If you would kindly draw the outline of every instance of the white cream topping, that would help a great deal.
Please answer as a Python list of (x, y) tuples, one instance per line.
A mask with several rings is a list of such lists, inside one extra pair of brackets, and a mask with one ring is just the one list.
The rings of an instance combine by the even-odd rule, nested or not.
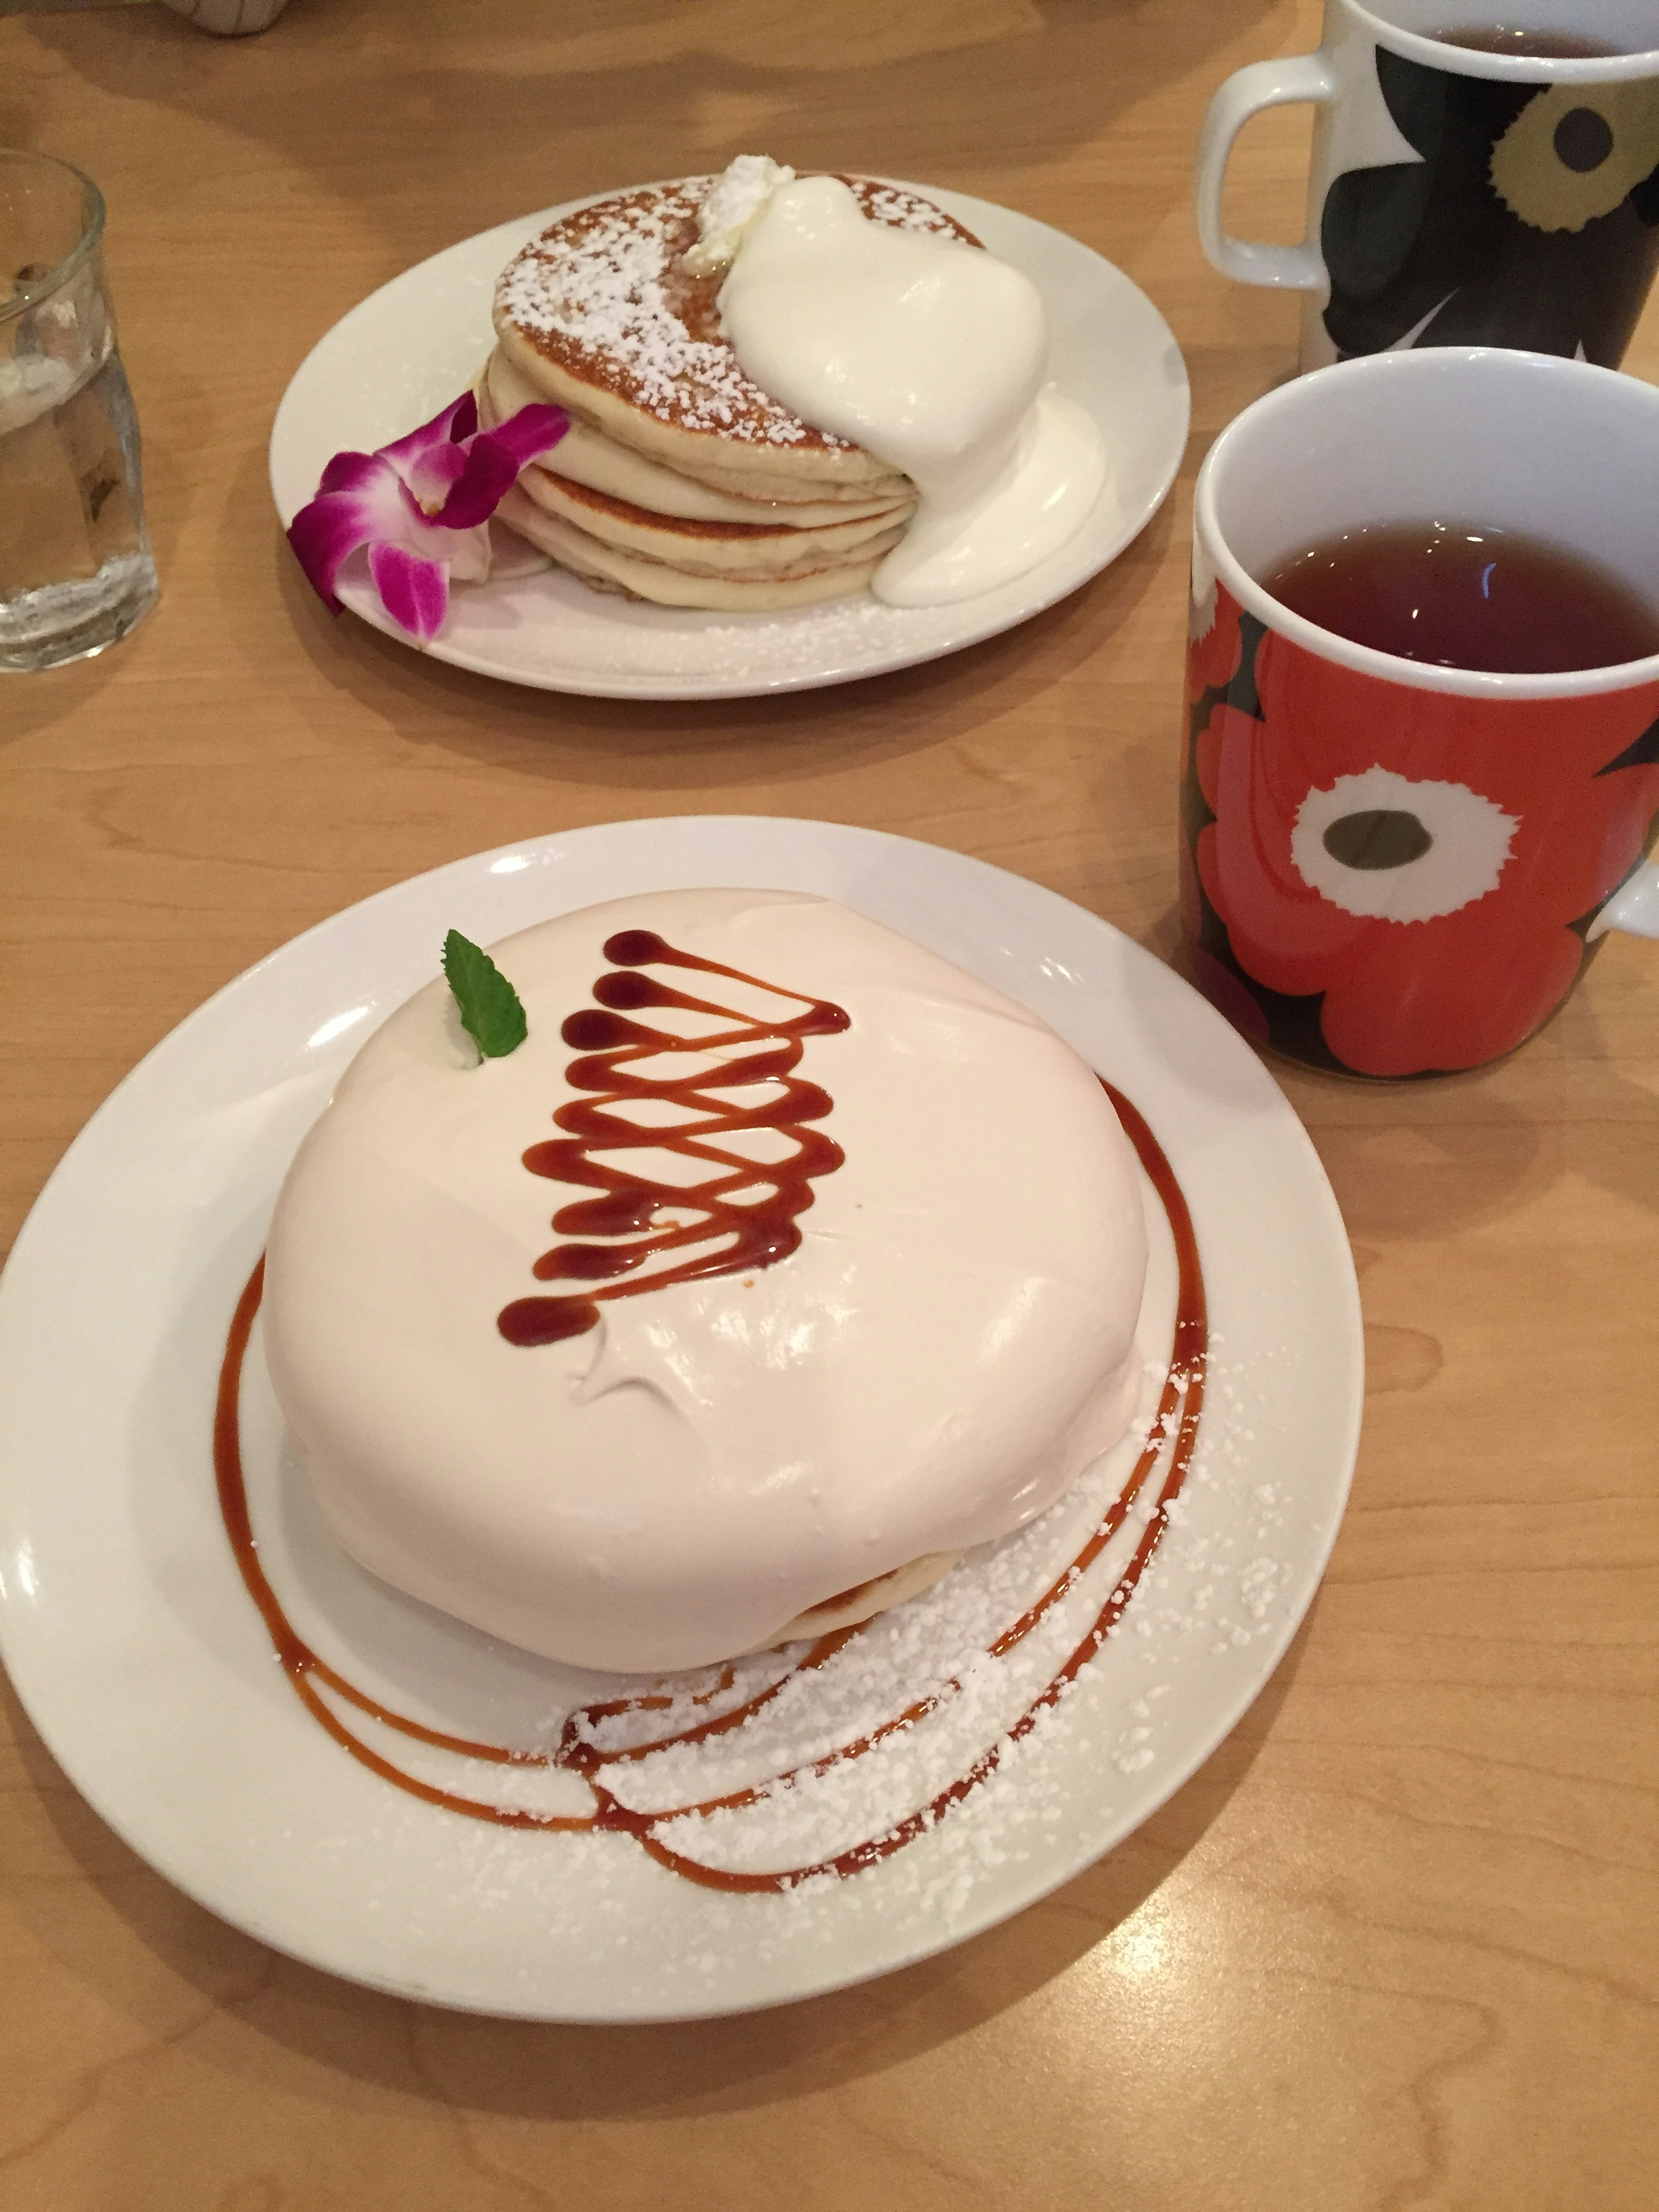
[[(629, 898), (545, 923), (493, 948), (529, 1011), (529, 1040), (510, 1056), (477, 1066), (441, 981), (408, 1001), (363, 1048), (297, 1157), (279, 1200), (269, 1249), (264, 1329), (272, 1379), (326, 1516), (347, 1550), (392, 1583), (509, 1642), (580, 1665), (631, 1671), (685, 1668), (763, 1644), (807, 1607), (916, 1559), (989, 1540), (1034, 1518), (1121, 1436), (1136, 1407), (1146, 1231), (1134, 1157), (1094, 1075), (1024, 1007), (893, 933), (829, 902), (785, 892), (705, 890)], [(588, 1333), (527, 1350), (505, 1341), (495, 1323), (503, 1305), (547, 1288), (530, 1274), (556, 1210), (583, 1194), (527, 1172), (520, 1158), (572, 1097), (561, 1022), (591, 1000), (606, 939), (621, 928), (655, 929), (672, 945), (848, 1010), (848, 1030), (808, 1038), (798, 1074), (828, 1091), (844, 1166), (815, 1179), (799, 1249), (773, 1267), (667, 1285), (605, 1303)], [(660, 969), (662, 980), (751, 1014), (781, 1005), (721, 979)]]
[(701, 204), (698, 217), (699, 240), (684, 256), (684, 266), (694, 276), (712, 276), (732, 264), (747, 232), (773, 192), (794, 180), (795, 172), (764, 155), (736, 156)]
[(1014, 449), (993, 482), (959, 501), (925, 497), (904, 538), (879, 568), (872, 588), (890, 605), (920, 607), (954, 603), (1018, 578), (1074, 533), (1095, 503), (1104, 479), (1104, 453), (1098, 429), (1088, 412), (1050, 383), (1042, 389), (1017, 434)]
[(751, 222), (720, 295), (723, 327), (745, 375), (806, 421), (857, 443), (915, 482), (921, 504), (908, 536), (878, 571), (872, 587), (878, 597), (899, 605), (940, 605), (969, 598), (1024, 573), (1071, 536), (1096, 501), (1105, 478), (1104, 449), (1091, 417), (1045, 382), (1047, 335), (1041, 298), (1030, 278), (983, 251), (950, 239), (894, 230), (866, 221), (851, 191), (835, 178), (814, 177), (774, 190)]

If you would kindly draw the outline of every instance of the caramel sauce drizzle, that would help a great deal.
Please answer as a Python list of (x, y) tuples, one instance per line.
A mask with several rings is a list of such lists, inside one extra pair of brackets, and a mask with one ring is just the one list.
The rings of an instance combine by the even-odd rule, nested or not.
[[(1045, 1686), (1006, 1733), (949, 1785), (896, 1826), (827, 1860), (784, 1870), (744, 1873), (712, 1867), (666, 1843), (659, 1831), (694, 1816), (751, 1805), (795, 1780), (821, 1775), (900, 1735), (942, 1705), (961, 1686), (954, 1678), (860, 1737), (762, 1784), (699, 1802), (647, 1810), (623, 1805), (599, 1778), (605, 1770), (674, 1746), (702, 1741), (740, 1727), (799, 1675), (818, 1670), (864, 1629), (840, 1629), (818, 1639), (766, 1687), (736, 1706), (669, 1734), (608, 1751), (590, 1741), (598, 1723), (623, 1716), (669, 1710), (681, 1701), (667, 1691), (593, 1703), (570, 1715), (551, 1753), (515, 1750), (440, 1732), (383, 1706), (319, 1657), (292, 1627), (263, 1569), (248, 1508), (240, 1440), (240, 1381), (263, 1289), (263, 1257), (241, 1294), (229, 1330), (215, 1410), (214, 1454), (221, 1511), (241, 1577), (264, 1621), (275, 1652), (296, 1693), (331, 1737), (361, 1763), (404, 1792), (459, 1814), (508, 1827), (629, 1833), (663, 1867), (699, 1885), (734, 1892), (781, 1893), (817, 1875), (849, 1876), (896, 1852), (935, 1826), (999, 1765), (1005, 1746), (1030, 1734), (1118, 1626), (1169, 1526), (1170, 1510), (1190, 1470), (1204, 1400), (1208, 1334), (1205, 1291), (1191, 1213), (1168, 1160), (1144, 1119), (1121, 1091), (1102, 1081), (1168, 1216), (1178, 1263), (1177, 1308), (1170, 1363), (1147, 1438), (1122, 1488), (1063, 1572), (988, 1648), (998, 1658), (1013, 1649), (1072, 1589), (1122, 1526), (1168, 1446), (1167, 1471), (1142, 1533), (1095, 1620)], [(404, 1737), (470, 1759), (569, 1771), (585, 1779), (595, 1801), (591, 1813), (563, 1816), (510, 1808), (450, 1791), (408, 1774), (358, 1736), (323, 1692)], [(707, 1707), (731, 1689), (736, 1674), (730, 1667), (690, 1703)]]
[[(607, 1243), (561, 1243), (539, 1256), (532, 1271), (538, 1280), (573, 1279), (605, 1285), (589, 1293), (520, 1297), (501, 1310), (498, 1329), (514, 1345), (534, 1346), (581, 1334), (597, 1324), (599, 1302), (710, 1276), (769, 1267), (794, 1252), (802, 1239), (796, 1217), (814, 1202), (810, 1182), (843, 1164), (842, 1148), (813, 1124), (827, 1117), (834, 1103), (827, 1091), (795, 1075), (805, 1038), (845, 1031), (851, 1024), (846, 1011), (671, 946), (656, 933), (635, 928), (612, 935), (602, 950), (614, 967), (593, 984), (594, 1006), (571, 1014), (560, 1034), (580, 1055), (566, 1070), (571, 1088), (594, 1095), (563, 1105), (551, 1118), (566, 1136), (531, 1146), (522, 1161), (532, 1174), (589, 1188), (600, 1194), (560, 1207), (550, 1225), (561, 1237), (628, 1239)], [(677, 967), (741, 982), (804, 1006), (803, 1013), (778, 1022), (753, 1018), (639, 972), (651, 965)], [(592, 1156), (644, 1150), (709, 1163), (726, 1172), (686, 1187), (657, 1182)], [(793, 1155), (763, 1164), (720, 1143), (735, 1133), (775, 1130), (794, 1140)], [(646, 1009), (672, 1009), (712, 1018), (726, 1027), (690, 1038), (629, 1018)], [(634, 1064), (672, 1054), (722, 1057), (721, 1066), (677, 1077), (644, 1075)], [(681, 1109), (686, 1118), (670, 1124), (642, 1123), (611, 1109), (642, 1101)], [(737, 1107), (715, 1092), (777, 1086), (775, 1096)], [(687, 1256), (641, 1276), (636, 1271), (684, 1249)], [(661, 1216), (689, 1213), (695, 1218), (678, 1224)]]

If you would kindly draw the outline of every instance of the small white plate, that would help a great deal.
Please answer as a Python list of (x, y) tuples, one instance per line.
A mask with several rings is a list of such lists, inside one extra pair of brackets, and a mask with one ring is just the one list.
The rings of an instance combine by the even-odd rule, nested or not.
[[(582, 694), (659, 700), (748, 696), (831, 684), (932, 659), (1014, 626), (1066, 596), (1114, 559), (1155, 514), (1170, 489), (1187, 443), (1189, 392), (1182, 356), (1163, 317), (1128, 276), (1072, 238), (1021, 215), (963, 195), (909, 185), (965, 223), (991, 251), (1029, 274), (1044, 296), (1054, 379), (1097, 419), (1112, 470), (1097, 506), (1077, 534), (1024, 577), (957, 606), (909, 611), (881, 605), (866, 592), (795, 612), (744, 616), (654, 607), (593, 592), (562, 569), (453, 592), (446, 629), (426, 650), (453, 665), (532, 687)], [(314, 495), (324, 465), (337, 450), (374, 450), (430, 417), (471, 383), (494, 343), (490, 313), (495, 278), (520, 246), (587, 200), (579, 200), (499, 226), (450, 248), (399, 276), (357, 306), (320, 340), (295, 374), (277, 410), (270, 447), (270, 485), (283, 526)], [(341, 597), (355, 613), (408, 645), (365, 582), (347, 582)]]
[[(900, 1966), (996, 1923), (1066, 1880), (1135, 1828), (1200, 1765), (1262, 1687), (1311, 1598), (1342, 1511), (1357, 1440), (1362, 1376), (1358, 1303), (1342, 1223), (1310, 1141), (1273, 1083), (1221, 1018), (1159, 962), (1101, 921), (1032, 884), (960, 855), (865, 830), (758, 817), (637, 822), (563, 834), (458, 862), (374, 896), (299, 938), (229, 986), (166, 1039), (94, 1115), (40, 1196), (0, 1283), (0, 1653), (52, 1753), (100, 1813), (151, 1864), (226, 1920), (318, 1966), (403, 1995), (483, 2012), (582, 2021), (696, 2017), (794, 1999)], [(1060, 1711), (931, 1832), (867, 1871), (789, 1895), (734, 1895), (695, 1887), (652, 1863), (629, 1837), (499, 1829), (417, 1802), (348, 1758), (300, 1705), (237, 1573), (216, 1506), (210, 1427), (225, 1333), (292, 1152), (357, 1045), (430, 971), (445, 928), (487, 942), (552, 914), (643, 889), (732, 884), (830, 894), (936, 948), (1042, 1013), (1139, 1107), (1173, 1164), (1194, 1214), (1214, 1331), (1208, 1398), (1181, 1514), (1116, 1636), (1088, 1662)], [(426, 1723), (471, 1739), (538, 1740), (592, 1686), (402, 1599), (350, 1566), (314, 1522), (256, 1355), (250, 1361), (242, 1429), (260, 1555), (297, 1626), (343, 1670)], [(919, 1803), (937, 1786), (925, 1729), (883, 1747), (882, 1789)]]

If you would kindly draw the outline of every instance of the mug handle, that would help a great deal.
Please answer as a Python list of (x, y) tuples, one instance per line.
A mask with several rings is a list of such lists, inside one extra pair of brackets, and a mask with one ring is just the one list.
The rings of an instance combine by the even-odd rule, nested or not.
[(1646, 861), (1643, 863), (1597, 916), (1587, 933), (1589, 941), (1593, 941), (1611, 928), (1651, 939), (1659, 939), (1659, 863)]
[(1262, 62), (1239, 70), (1221, 86), (1211, 101), (1201, 130), (1196, 162), (1196, 214), (1200, 240), (1206, 257), (1219, 273), (1242, 283), (1300, 290), (1316, 290), (1326, 285), (1327, 273), (1316, 245), (1310, 240), (1295, 246), (1250, 242), (1231, 238), (1223, 227), (1222, 200), (1227, 164), (1238, 131), (1251, 117), (1272, 106), (1304, 102), (1321, 104), (1332, 100), (1338, 89), (1336, 76), (1326, 54), (1321, 52)]

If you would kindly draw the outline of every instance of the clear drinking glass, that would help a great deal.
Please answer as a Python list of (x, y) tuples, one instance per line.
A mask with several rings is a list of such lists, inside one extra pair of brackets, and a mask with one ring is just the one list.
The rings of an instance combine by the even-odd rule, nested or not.
[(143, 519), (138, 430), (129, 387), (117, 352), (115, 328), (100, 261), (105, 204), (93, 182), (69, 164), (33, 152), (0, 149), (0, 672), (40, 669), (98, 653), (125, 634), (155, 603), (159, 584)]

